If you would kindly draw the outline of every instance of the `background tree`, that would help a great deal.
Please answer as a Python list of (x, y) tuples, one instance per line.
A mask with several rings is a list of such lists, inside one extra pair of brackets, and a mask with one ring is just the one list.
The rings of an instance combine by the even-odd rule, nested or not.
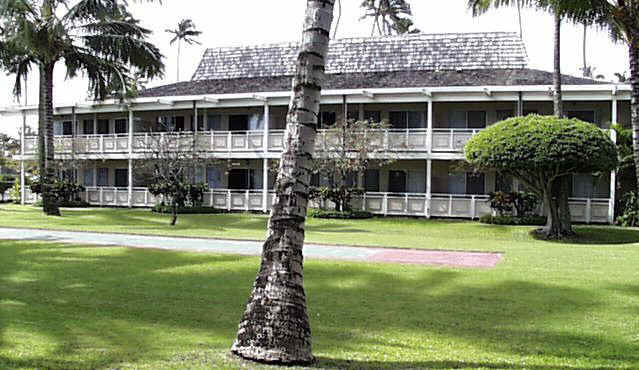
[(408, 0), (364, 0), (360, 5), (365, 11), (365, 15), (361, 19), (373, 18), (371, 36), (375, 35), (376, 30), (380, 36), (385, 36), (395, 34), (418, 33), (421, 31), (414, 27), (414, 23), (410, 17), (412, 16), (412, 11)]
[(357, 177), (364, 174), (366, 170), (374, 166), (378, 168), (394, 162), (393, 158), (383, 159), (375, 154), (384, 152), (383, 143), (383, 133), (381, 136), (379, 130), (389, 127), (385, 122), (358, 121), (352, 120), (339, 120), (332, 128), (326, 131), (323, 137), (324, 141), (322, 146), (323, 150), (317, 152), (313, 162), (313, 173), (326, 180), (326, 185), (314, 186), (311, 190), (313, 197), (322, 201), (331, 200), (335, 205), (336, 210), (345, 211), (351, 211), (350, 204), (352, 199), (362, 194), (364, 190), (357, 186)]
[(59, 208), (53, 197), (49, 196), (49, 190), (54, 178), (53, 168), (49, 165), (54, 159), (53, 122), (53, 73), (58, 62), (65, 65), (67, 78), (72, 78), (81, 73), (88, 79), (90, 92), (96, 99), (104, 99), (109, 93), (108, 88), (110, 80), (117, 75), (127, 78), (129, 69), (133, 67), (149, 78), (161, 76), (164, 67), (160, 51), (146, 39), (152, 32), (140, 26), (138, 21), (127, 11), (126, 2), (114, 0), (81, 0), (71, 7), (67, 0), (1, 0), (0, 5), (0, 67), (15, 75), (14, 95), (20, 96), (23, 79), (35, 65), (39, 72), (39, 106), (38, 153), (43, 195), (43, 211), (49, 215), (59, 215)]
[(184, 19), (178, 22), (177, 29), (166, 29), (165, 32), (169, 33), (174, 35), (174, 38), (170, 41), (170, 45), (173, 45), (176, 41), (178, 45), (177, 52), (177, 81), (180, 82), (180, 64), (181, 44), (184, 40), (184, 42), (190, 45), (196, 44), (200, 45), (200, 42), (195, 39), (203, 33), (196, 29), (195, 25), (191, 19)]
[(310, 176), (318, 119), (321, 89), (325, 78), (325, 69), (334, 5), (334, 0), (307, 0), (306, 14), (293, 82), (292, 96), (287, 117), (287, 124), (279, 172), (275, 186), (275, 200), (269, 221), (267, 238), (263, 246), (261, 266), (231, 351), (242, 358), (263, 362), (292, 364), (312, 362), (311, 335), (303, 283), (303, 256), (304, 230), (308, 201)]
[(557, 198), (553, 196), (553, 188), (560, 177), (577, 173), (591, 173), (614, 170), (617, 165), (617, 154), (615, 146), (605, 132), (594, 125), (574, 119), (567, 119), (548, 116), (529, 115), (525, 117), (517, 117), (506, 120), (489, 127), (472, 138), (465, 146), (466, 159), (479, 170), (493, 170), (518, 179), (543, 200), (546, 213), (548, 218), (546, 226), (539, 231), (547, 238), (556, 239), (567, 236), (559, 218), (560, 206)]

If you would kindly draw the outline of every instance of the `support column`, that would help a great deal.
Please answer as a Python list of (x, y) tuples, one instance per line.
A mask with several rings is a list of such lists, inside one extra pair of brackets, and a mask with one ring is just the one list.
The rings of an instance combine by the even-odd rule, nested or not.
[(432, 160), (428, 158), (426, 165), (426, 196), (427, 202), (426, 217), (429, 218), (431, 217), (431, 210), (432, 188)]
[(129, 106), (128, 117), (128, 125), (129, 123), (128, 132), (129, 155), (128, 162), (128, 207), (132, 209), (133, 202), (132, 198), (133, 194), (133, 145), (134, 123), (134, 115), (133, 110), (131, 106)]
[(517, 111), (517, 116), (519, 117), (523, 116), (524, 109), (523, 104), (524, 106), (523, 93), (521, 92), (522, 91), (518, 92)]
[(364, 105), (363, 103), (360, 103), (358, 107), (358, 120), (360, 121), (364, 121), (365, 117), (364, 118), (365, 114)]
[(427, 103), (427, 141), (426, 146), (427, 144), (427, 150), (429, 154), (432, 154), (433, 129), (433, 103), (431, 98)]
[(21, 205), (25, 205), (26, 201), (26, 185), (24, 157), (25, 153), (25, 146), (26, 140), (25, 142), (26, 126), (26, 112), (24, 109), (22, 112), (22, 116), (23, 120), (22, 123), (21, 138), (20, 136), (21, 143), (20, 150), (21, 154), (20, 169), (20, 173)]
[(266, 156), (269, 150), (269, 141), (270, 119), (270, 107), (267, 99), (264, 103), (264, 117), (263, 140), (263, 152)]
[(263, 181), (262, 198), (263, 212), (266, 213), (270, 212), (269, 211), (268, 196), (268, 190), (269, 192), (268, 185), (268, 170), (269, 172), (268, 165), (268, 159), (264, 157), (263, 162)]

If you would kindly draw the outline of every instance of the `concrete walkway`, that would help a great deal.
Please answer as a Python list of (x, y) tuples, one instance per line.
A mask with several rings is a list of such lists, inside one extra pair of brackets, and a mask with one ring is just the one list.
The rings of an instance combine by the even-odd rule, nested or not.
[[(214, 239), (188, 238), (118, 234), (22, 229), (0, 228), (0, 239), (11, 240), (36, 241), (97, 245), (102, 246), (119, 246), (135, 248), (145, 248), (194, 252), (205, 252), (257, 256), (261, 254), (262, 243), (254, 241), (245, 241)], [(387, 248), (376, 248), (306, 244), (304, 248), (305, 259), (325, 259), (370, 262), (448, 266), (452, 267), (483, 268), (494, 268), (503, 256), (498, 253), (463, 252), (414, 250)]]

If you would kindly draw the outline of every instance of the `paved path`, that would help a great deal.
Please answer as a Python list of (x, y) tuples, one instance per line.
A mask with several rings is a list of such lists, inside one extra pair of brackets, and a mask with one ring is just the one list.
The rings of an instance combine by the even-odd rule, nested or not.
[[(261, 254), (262, 243), (255, 241), (245, 241), (213, 239), (188, 238), (99, 233), (21, 229), (0, 228), (0, 239), (15, 240), (27, 240), (111, 246), (120, 246), (136, 248), (147, 248), (180, 251), (201, 252), (209, 252), (227, 254), (249, 255), (253, 256)], [(318, 259), (327, 259), (370, 262), (384, 262), (404, 264), (437, 265), (445, 266), (487, 268), (495, 267), (503, 256), (498, 253), (462, 252), (397, 249), (391, 248), (376, 248), (306, 244), (304, 248), (305, 258)]]

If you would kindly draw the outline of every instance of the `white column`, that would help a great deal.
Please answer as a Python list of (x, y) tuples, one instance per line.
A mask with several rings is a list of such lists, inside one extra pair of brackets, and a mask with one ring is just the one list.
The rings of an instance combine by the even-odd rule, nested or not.
[(263, 139), (263, 151), (265, 154), (268, 153), (268, 148), (270, 124), (270, 107), (267, 99), (264, 103), (264, 118)]
[(133, 167), (133, 146), (134, 122), (134, 113), (132, 107), (129, 106), (128, 119), (129, 126), (128, 139), (129, 147), (128, 170), (128, 207), (131, 208), (133, 204), (132, 200), (133, 192), (133, 173), (132, 175)]
[(364, 119), (365, 114), (364, 105), (363, 103), (360, 103), (358, 109), (358, 120), (363, 121)]
[(26, 111), (23, 110), (22, 113), (23, 118), (21, 136), (21, 146), (20, 153), (21, 151), (20, 172), (20, 178), (21, 200), (21, 205), (25, 205), (26, 201), (26, 186), (24, 158), (25, 152), (25, 146), (26, 140), (25, 142), (26, 124)]
[(433, 153), (432, 152), (433, 129), (433, 104), (432, 99), (428, 101), (427, 106), (427, 149), (429, 154)]
[(268, 164), (268, 159), (264, 157), (263, 162), (263, 187), (262, 192), (263, 190), (262, 198), (263, 212), (266, 213), (269, 211), (268, 198)]
[[(611, 171), (610, 184), (610, 192), (608, 216), (608, 222), (612, 224), (614, 221), (615, 214), (616, 190), (616, 171)], [(617, 101), (617, 97), (613, 93), (612, 100), (611, 119), (611, 123), (617, 123), (618, 117)], [(616, 131), (615, 131), (611, 129), (610, 134), (612, 140), (616, 145), (617, 139)]]
[(432, 160), (428, 159), (426, 165), (426, 189), (427, 207), (426, 214), (427, 218), (431, 218), (431, 210), (430, 210), (432, 194)]

